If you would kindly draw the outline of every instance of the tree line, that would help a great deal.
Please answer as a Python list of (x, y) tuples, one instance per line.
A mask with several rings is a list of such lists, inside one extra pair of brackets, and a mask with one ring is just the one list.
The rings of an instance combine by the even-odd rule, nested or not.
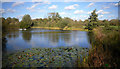
[(2, 27), (3, 29), (10, 28), (25, 28), (27, 29), (32, 27), (32, 26), (47, 27), (58, 27), (62, 29), (66, 27), (69, 28), (82, 28), (86, 29), (91, 30), (96, 27), (101, 26), (107, 27), (112, 26), (118, 26), (118, 24), (119, 20), (117, 19), (113, 19), (109, 21), (110, 20), (100, 20), (96, 17), (98, 17), (98, 14), (96, 14), (96, 8), (91, 14), (88, 19), (84, 20), (85, 21), (79, 20), (79, 21), (71, 19), (71, 18), (66, 17), (62, 18), (59, 14), (59, 13), (54, 12), (52, 13), (48, 13), (48, 17), (47, 18), (43, 18), (35, 19), (32, 20), (29, 14), (26, 14), (23, 16), (21, 21), (18, 21), (20, 20), (16, 18), (12, 18), (10, 17), (6, 18), (6, 19), (2, 17), (1, 20), (2, 18)]

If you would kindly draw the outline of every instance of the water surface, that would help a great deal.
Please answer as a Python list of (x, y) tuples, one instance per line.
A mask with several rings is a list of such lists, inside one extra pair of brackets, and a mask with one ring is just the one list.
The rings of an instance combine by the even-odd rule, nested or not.
[(6, 51), (10, 53), (10, 52), (14, 52), (18, 50), (23, 50), (29, 48), (47, 48), (62, 47), (67, 47), (67, 46), (69, 47), (74, 46), (78, 47), (89, 48), (90, 46), (89, 39), (87, 33), (88, 32), (82, 31), (70, 31), (54, 30), (38, 29), (29, 29), (31, 30), (21, 31), (14, 31), (8, 32), (10, 33), (6, 35), (7, 40), (6, 47)]

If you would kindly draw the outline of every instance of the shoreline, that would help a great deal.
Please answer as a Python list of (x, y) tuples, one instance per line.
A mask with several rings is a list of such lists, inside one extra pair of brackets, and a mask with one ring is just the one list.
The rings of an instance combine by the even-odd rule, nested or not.
[[(59, 27), (30, 27), (33, 28), (37, 28), (46, 29), (57, 30), (61, 30)], [(88, 29), (75, 28), (64, 28), (63, 30), (73, 30), (84, 31), (88, 31)]]

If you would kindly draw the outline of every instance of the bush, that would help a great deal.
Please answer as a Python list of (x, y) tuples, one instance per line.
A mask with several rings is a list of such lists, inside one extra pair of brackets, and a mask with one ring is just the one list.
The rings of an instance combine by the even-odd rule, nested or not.
[(68, 21), (66, 19), (62, 19), (60, 22), (59, 20), (58, 27), (62, 29), (66, 26), (68, 25)]

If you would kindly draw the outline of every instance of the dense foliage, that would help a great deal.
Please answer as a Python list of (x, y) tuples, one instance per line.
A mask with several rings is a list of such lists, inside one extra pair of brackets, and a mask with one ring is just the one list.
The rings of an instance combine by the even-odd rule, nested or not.
[(30, 28), (32, 24), (32, 21), (30, 15), (26, 14), (27, 15), (24, 15), (20, 24), (20, 28)]
[(99, 26), (100, 27), (105, 27), (109, 29), (115, 28), (116, 29), (119, 23), (117, 22), (119, 22), (118, 19), (104, 20), (98, 20), (98, 14), (96, 14), (96, 9), (94, 10), (93, 11), (88, 19), (84, 20), (85, 21), (79, 20), (79, 21), (71, 19), (71, 18), (66, 17), (62, 18), (59, 14), (59, 13), (54, 12), (52, 13), (48, 13), (48, 17), (46, 18), (33, 19), (33, 21), (30, 16), (30, 15), (27, 14), (23, 16), (22, 20), (19, 22), (20, 21), (16, 18), (13, 18), (9, 17), (5, 19), (6, 18), (2, 18), (2, 27), (3, 29), (12, 28), (14, 29), (19, 28), (27, 28), (27, 29), (33, 26), (34, 27), (47, 27), (58, 28), (63, 29), (67, 28), (71, 29), (75, 28), (84, 29), (92, 30), (94, 28)]
[(17, 18), (13, 18), (9, 17), (6, 19), (2, 17), (2, 18), (0, 18), (1, 19), (2, 19), (2, 29), (4, 32), (8, 29), (17, 28), (19, 28), (19, 20)]
[(97, 19), (98, 15), (97, 13), (96, 15), (96, 9), (94, 10), (93, 11), (90, 16), (89, 21), (87, 28), (90, 30), (91, 30), (97, 26), (98, 26), (97, 22), (98, 24), (98, 17)]

